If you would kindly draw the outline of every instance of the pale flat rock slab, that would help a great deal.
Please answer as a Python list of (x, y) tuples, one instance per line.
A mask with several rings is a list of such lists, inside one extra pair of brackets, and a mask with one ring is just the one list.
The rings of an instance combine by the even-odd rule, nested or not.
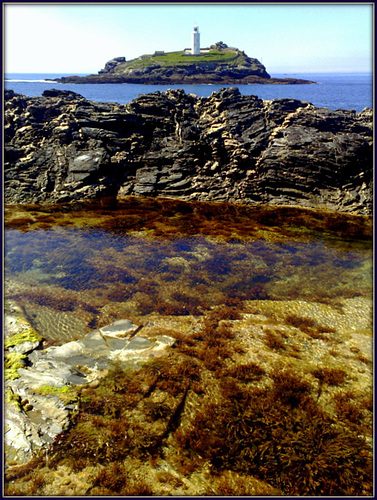
[[(97, 357), (108, 356), (111, 351), (123, 349), (127, 345), (128, 341), (128, 337), (123, 338), (119, 338), (116, 334), (112, 335), (108, 335), (101, 332), (101, 330), (92, 332), (86, 335), (80, 342), (90, 354), (91, 357)], [(113, 331), (116, 331), (117, 327), (115, 326)], [(111, 326), (109, 324), (109, 329)]]
[(52, 369), (47, 372), (43, 372), (38, 370), (32, 370), (25, 368), (20, 368), (18, 371), (21, 376), (22, 381), (26, 384), (29, 389), (37, 389), (45, 385), (57, 387), (61, 387), (69, 384), (69, 379), (72, 374), (69, 369), (64, 370), (64, 373), (59, 373), (57, 368)]
[(38, 341), (26, 341), (16, 345), (8, 348), (9, 352), (12, 352), (22, 354), (26, 354), (33, 351), (34, 350), (39, 346), (40, 342)]
[(119, 320), (114, 322), (107, 326), (100, 328), (101, 333), (107, 336), (120, 337), (124, 336), (129, 335), (135, 332), (139, 327), (131, 322), (132, 321), (125, 319), (127, 320)]
[(152, 341), (144, 337), (135, 337), (128, 343), (125, 349), (125, 351), (137, 351), (151, 348), (155, 343)]
[(84, 349), (80, 341), (72, 341), (59, 346), (52, 346), (45, 351), (48, 352), (49, 356), (55, 358), (68, 358), (83, 353)]
[(134, 337), (129, 343), (126, 348), (121, 351), (113, 354), (112, 358), (118, 361), (145, 360), (151, 357), (159, 356), (166, 347), (173, 345), (176, 339), (165, 335), (153, 337), (153, 340), (143, 337)]

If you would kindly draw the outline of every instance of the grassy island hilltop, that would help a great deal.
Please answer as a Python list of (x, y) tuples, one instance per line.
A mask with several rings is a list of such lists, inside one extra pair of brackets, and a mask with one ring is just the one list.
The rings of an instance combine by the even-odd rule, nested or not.
[(221, 41), (206, 49), (201, 49), (200, 54), (192, 55), (188, 49), (172, 52), (157, 51), (153, 54), (144, 55), (126, 62), (126, 57), (116, 57), (107, 62), (104, 68), (95, 75), (63, 77), (55, 81), (62, 83), (128, 83), (151, 84), (236, 84), (269, 83), (292, 84), (315, 83), (305, 80), (288, 78), (284, 79), (271, 78), (266, 69), (259, 60), (249, 57), (245, 53), (236, 48), (229, 47)]
[(136, 67), (142, 65), (152, 65), (157, 62), (167, 66), (184, 65), (195, 63), (215, 62), (219, 64), (226, 62), (235, 61), (234, 64), (239, 64), (238, 60), (241, 54), (237, 49), (227, 48), (229, 49), (217, 50), (213, 49), (199, 55), (186, 54), (185, 51), (180, 51), (164, 53), (160, 53), (158, 52), (152, 55), (145, 55), (128, 62), (128, 67)]
[(184, 50), (182, 51), (169, 52), (157, 51), (152, 55), (143, 55), (137, 58), (127, 62), (119, 58), (118, 65), (114, 68), (114, 72), (123, 72), (128, 69), (136, 69), (142, 67), (154, 67), (156, 64), (162, 67), (181, 66), (186, 66), (194, 64), (199, 64), (216, 63), (216, 65), (228, 65), (236, 67), (249, 67), (258, 74), (269, 77), (263, 65), (256, 59), (249, 58), (245, 53), (235, 48), (225, 48), (219, 49), (214, 46), (212, 48), (202, 51), (200, 55), (193, 55)]

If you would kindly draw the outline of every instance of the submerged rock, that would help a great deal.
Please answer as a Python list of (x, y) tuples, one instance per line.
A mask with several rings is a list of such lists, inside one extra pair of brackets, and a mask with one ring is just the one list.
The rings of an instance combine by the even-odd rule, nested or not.
[(242, 96), (237, 88), (224, 88), (206, 98), (200, 98), (178, 89), (143, 95), (126, 105), (91, 102), (79, 95), (51, 90), (40, 97), (29, 98), (10, 91), (5, 92), (5, 135), (4, 194), (6, 203), (49, 203), (129, 195), (170, 197), (188, 200), (198, 200), (295, 205), (369, 215), (372, 210), (373, 146), (372, 111), (332, 110), (314, 107), (311, 103), (288, 98), (264, 101), (256, 96)]
[(101, 328), (100, 327), (100, 332), (105, 335), (115, 337), (123, 337), (128, 334), (129, 336), (132, 332), (134, 335), (139, 328), (136, 324), (135, 326), (130, 320), (119, 320), (109, 325)]

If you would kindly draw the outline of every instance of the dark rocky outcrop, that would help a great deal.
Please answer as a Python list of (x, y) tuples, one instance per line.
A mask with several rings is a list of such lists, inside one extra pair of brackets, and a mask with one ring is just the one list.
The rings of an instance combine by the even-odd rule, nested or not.
[(285, 85), (302, 84), (314, 84), (316, 82), (295, 78), (270, 78), (247, 74), (245, 70), (241, 69), (237, 70), (231, 70), (211, 71), (214, 69), (208, 66), (208, 74), (201, 71), (205, 68), (198, 68), (194, 65), (180, 69), (162, 69), (158, 67), (152, 67), (145, 70), (136, 71), (127, 75), (100, 71), (98, 75), (76, 76), (75, 75), (54, 79), (57, 83), (68, 84), (115, 84), (119, 83), (161, 85), (178, 85), (201, 84), (242, 85), (240, 84), (281, 84)]
[(214, 92), (209, 98), (200, 98), (176, 89), (144, 95), (126, 105), (92, 102), (73, 92), (49, 90), (40, 97), (29, 98), (7, 90), (5, 96), (5, 157), (4, 174), (6, 203), (45, 203), (110, 196), (135, 195), (172, 197), (190, 200), (205, 200), (253, 203), (288, 204), (331, 209), (352, 213), (367, 214), (372, 212), (372, 111), (367, 107), (360, 113), (350, 110), (331, 110), (293, 99), (262, 100), (255, 96), (242, 96), (236, 87)]

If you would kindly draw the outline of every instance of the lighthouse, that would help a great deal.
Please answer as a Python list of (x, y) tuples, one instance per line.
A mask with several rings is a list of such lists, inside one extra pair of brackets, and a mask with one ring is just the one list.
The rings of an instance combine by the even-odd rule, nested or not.
[(193, 28), (192, 37), (192, 47), (191, 54), (194, 55), (200, 55), (200, 35), (199, 31), (198, 26), (194, 26)]

